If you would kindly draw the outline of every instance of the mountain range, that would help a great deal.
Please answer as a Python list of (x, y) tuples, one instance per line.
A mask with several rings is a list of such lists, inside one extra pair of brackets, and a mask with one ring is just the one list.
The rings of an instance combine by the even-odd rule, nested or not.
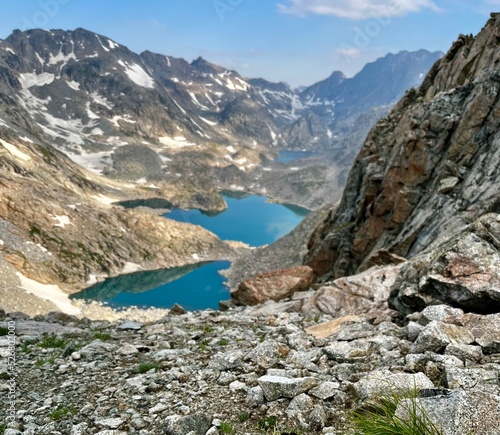
[(201, 146), (216, 156), (208, 166), (224, 167), (232, 165), (248, 173), (262, 162), (262, 155), (273, 158), (278, 149), (292, 149), (326, 151), (335, 159), (345, 161), (350, 164), (370, 127), (381, 116), (410, 88), (419, 84), (431, 66), (442, 54), (423, 50), (413, 53), (405, 52), (388, 56), (368, 65), (351, 80), (338, 71), (327, 79), (301, 91), (295, 91), (283, 83), (271, 83), (263, 79), (247, 79), (237, 73), (199, 58), (190, 63), (185, 60), (146, 51), (139, 55), (106, 37), (81, 29), (73, 31), (45, 30), (16, 31), (0, 43), (0, 122), (17, 132), (61, 150), (76, 162), (97, 173), (134, 180), (145, 178), (151, 180), (168, 176), (168, 161), (176, 159), (174, 154)]

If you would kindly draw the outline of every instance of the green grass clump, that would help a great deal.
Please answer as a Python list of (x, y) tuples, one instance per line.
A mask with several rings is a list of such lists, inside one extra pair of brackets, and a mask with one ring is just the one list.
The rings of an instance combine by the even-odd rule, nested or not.
[(108, 341), (112, 340), (112, 336), (108, 333), (96, 332), (93, 335), (94, 339), (97, 339), (103, 341)]
[(41, 347), (47, 349), (51, 348), (54, 349), (65, 349), (67, 345), (68, 345), (70, 341), (55, 335), (45, 335), (40, 341), (38, 344)]
[[(416, 392), (411, 392), (399, 394), (395, 392), (380, 397), (364, 405), (358, 410), (353, 412), (351, 416), (351, 421), (357, 435), (442, 435), (442, 431), (431, 421), (424, 408), (419, 403), (416, 397)], [(401, 417), (396, 415), (396, 410), (400, 404), (403, 412)]]
[(222, 422), (220, 426), (220, 431), (224, 434), (234, 434), (235, 432), (235, 430), (232, 424), (231, 423), (223, 422)]
[(0, 336), (4, 336), (8, 335), (9, 330), (7, 329), (9, 328), (1, 327), (0, 328)]
[(239, 422), (242, 423), (246, 422), (250, 417), (249, 413), (246, 412), (241, 414), (238, 417)]
[(37, 367), (41, 367), (46, 364), (54, 364), (56, 359), (61, 356), (61, 353), (57, 352), (55, 352), (46, 358), (37, 358), (35, 361), (35, 366)]
[(23, 341), (21, 345), (21, 351), (24, 353), (29, 353), (30, 351), (30, 345), (33, 344), (28, 341)]
[(146, 373), (151, 370), (154, 369), (159, 372), (161, 368), (159, 364), (155, 362), (144, 362), (135, 367), (135, 372), (141, 374), (142, 374)]
[(5, 432), (7, 427), (5, 423), (0, 423), (0, 435), (3, 435)]
[(218, 343), (218, 345), (223, 346), (227, 346), (229, 344), (229, 340), (225, 339), (220, 339)]
[(58, 421), (69, 415), (73, 415), (77, 413), (75, 408), (62, 405), (59, 405), (58, 407), (53, 410), (49, 413), (49, 418), (55, 421)]
[(208, 347), (208, 343), (207, 340), (202, 340), (198, 342), (198, 346), (201, 351), (206, 351)]
[(278, 421), (277, 417), (273, 416), (270, 416), (258, 421), (258, 425), (257, 423), (259, 429), (267, 432), (268, 431), (273, 430), (276, 428)]

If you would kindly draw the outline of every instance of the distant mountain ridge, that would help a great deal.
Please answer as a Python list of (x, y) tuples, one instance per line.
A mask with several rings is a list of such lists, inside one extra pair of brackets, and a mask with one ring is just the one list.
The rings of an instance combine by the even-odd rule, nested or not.
[[(200, 57), (192, 62), (146, 51), (139, 55), (106, 37), (83, 29), (46, 31), (36, 29), (24, 32), (16, 31), (0, 43), (0, 118), (2, 123), (20, 133), (52, 145), (97, 172), (113, 173), (117, 149), (129, 145), (148, 148), (158, 155), (158, 165), (162, 168), (162, 150), (179, 149), (194, 145), (215, 143), (264, 151), (280, 149), (342, 150), (347, 138), (365, 125), (355, 121), (368, 118), (368, 125), (411, 86), (415, 86), (441, 54), (424, 51), (390, 55), (368, 66), (351, 80), (336, 72), (328, 79), (301, 91), (295, 91), (283, 83), (272, 83), (262, 79), (246, 79), (236, 72), (213, 64)], [(229, 152), (222, 164), (232, 164), (244, 171), (252, 170), (256, 161)], [(380, 90), (389, 84), (390, 88), (386, 93)], [(376, 116), (365, 116), (375, 110)]]

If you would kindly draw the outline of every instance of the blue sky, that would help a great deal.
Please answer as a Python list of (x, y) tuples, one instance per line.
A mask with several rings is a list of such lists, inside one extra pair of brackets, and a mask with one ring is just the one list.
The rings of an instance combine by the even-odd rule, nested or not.
[(192, 60), (200, 56), (210, 61), (236, 70), (246, 77), (262, 77), (272, 81), (284, 81), (294, 86), (311, 84), (327, 77), (335, 70), (340, 70), (352, 77), (363, 65), (390, 52), (424, 49), (447, 51), (459, 34), (477, 33), (485, 24), (491, 11), (500, 10), (500, 0), (229, 0), (0, 0), (0, 38), (5, 38), (16, 28), (74, 29), (80, 27), (105, 35), (137, 52), (147, 50)]

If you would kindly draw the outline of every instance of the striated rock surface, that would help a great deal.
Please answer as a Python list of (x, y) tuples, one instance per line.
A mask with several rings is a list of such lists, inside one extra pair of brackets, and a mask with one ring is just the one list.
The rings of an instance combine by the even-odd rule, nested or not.
[(350, 275), (363, 268), (378, 250), (384, 249), (401, 257), (412, 258), (438, 239), (453, 236), (484, 214), (499, 211), (500, 155), (500, 111), (498, 69), (500, 49), (497, 43), (500, 33), (500, 16), (494, 14), (477, 38), (462, 35), (445, 57), (434, 65), (420, 88), (408, 92), (389, 115), (376, 125), (367, 138), (350, 174), (340, 207), (317, 228), (310, 241), (305, 263), (311, 266), (322, 280)]
[(472, 433), (484, 435), (494, 435), (498, 434), (498, 423), (500, 420), (500, 396), (497, 394), (493, 394), (480, 391), (474, 392), (460, 391), (456, 391), (451, 394), (420, 399), (418, 403), (425, 409), (425, 411), (437, 427), (442, 428), (442, 435), (468, 435)]
[(484, 216), (457, 235), (444, 243), (417, 256), (402, 267), (401, 272), (396, 281), (389, 300), (391, 306), (402, 312), (408, 313), (412, 311), (420, 310), (428, 305), (445, 303), (469, 311), (486, 314), (500, 312), (500, 214), (490, 214)]
[(375, 267), (356, 275), (340, 278), (322, 286), (316, 291), (304, 297), (302, 308), (305, 313), (319, 311), (337, 317), (353, 315), (362, 315), (375, 317), (388, 313), (387, 298), (396, 279), (399, 275), (400, 265), (398, 266)]
[(312, 269), (307, 266), (298, 266), (296, 267), (284, 270), (264, 273), (241, 283), (237, 289), (231, 293), (231, 298), (235, 303), (243, 305), (257, 305), (269, 300), (278, 301), (290, 297), (293, 293), (308, 290), (313, 280), (313, 274)]

